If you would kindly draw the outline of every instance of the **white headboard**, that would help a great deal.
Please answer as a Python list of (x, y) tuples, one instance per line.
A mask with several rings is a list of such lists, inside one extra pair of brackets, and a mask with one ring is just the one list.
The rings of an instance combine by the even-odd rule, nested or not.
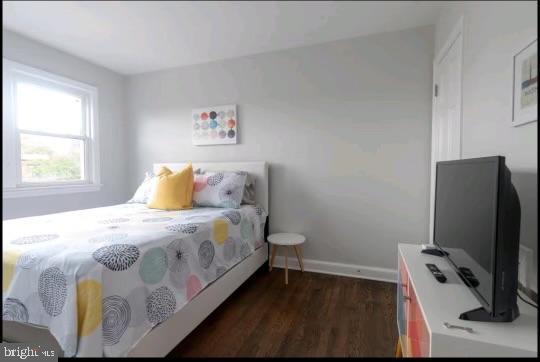
[[(210, 171), (245, 171), (252, 175), (256, 179), (255, 183), (256, 201), (269, 213), (269, 187), (268, 164), (263, 161), (256, 161), (254, 162), (192, 162), (193, 168), (195, 170), (199, 168)], [(157, 173), (161, 166), (166, 166), (172, 171), (178, 171), (186, 166), (188, 162), (180, 162), (178, 163), (155, 163), (153, 166), (154, 173)]]

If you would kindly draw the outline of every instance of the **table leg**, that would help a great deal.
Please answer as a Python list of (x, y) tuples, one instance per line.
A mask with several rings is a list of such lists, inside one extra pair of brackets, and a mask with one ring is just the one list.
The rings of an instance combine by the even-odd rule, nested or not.
[(287, 286), (288, 282), (288, 247), (285, 247), (285, 283)]
[(300, 246), (296, 245), (293, 246), (302, 272), (304, 272), (304, 268), (301, 253)]
[(274, 263), (275, 258), (277, 249), (279, 247), (276, 245), (272, 245), (272, 251), (271, 258), (270, 262), (269, 271), (273, 271), (272, 270)]
[(400, 339), (399, 337), (397, 342), (396, 349), (395, 357), (398, 358), (402, 357), (403, 355), (402, 356), (402, 351), (401, 346)]

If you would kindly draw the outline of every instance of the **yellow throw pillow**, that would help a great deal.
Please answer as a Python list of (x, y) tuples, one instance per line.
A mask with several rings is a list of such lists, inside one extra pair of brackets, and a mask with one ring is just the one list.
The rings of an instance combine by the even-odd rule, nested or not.
[(188, 209), (192, 208), (193, 180), (194, 180), (192, 164), (190, 164), (180, 171), (174, 173), (166, 167), (162, 167), (158, 173), (157, 178), (152, 195), (151, 195), (147, 204), (149, 208), (168, 210), (175, 210)]
[(169, 168), (165, 166), (161, 166), (159, 170), (156, 175), (159, 176), (164, 175), (168, 175), (173, 173)]

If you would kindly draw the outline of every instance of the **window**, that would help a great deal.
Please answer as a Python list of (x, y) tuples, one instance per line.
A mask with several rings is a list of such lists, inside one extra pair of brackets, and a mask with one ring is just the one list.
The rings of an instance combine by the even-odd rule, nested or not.
[(3, 197), (33, 196), (51, 194), (99, 190), (99, 164), (97, 134), (97, 88), (88, 85), (7, 60), (3, 58), (3, 172)]

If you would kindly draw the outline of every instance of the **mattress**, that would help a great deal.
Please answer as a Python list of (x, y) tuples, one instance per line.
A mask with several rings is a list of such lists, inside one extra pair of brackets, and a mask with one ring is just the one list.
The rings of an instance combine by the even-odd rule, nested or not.
[(150, 210), (144, 204), (123, 204), (119, 205), (3, 221), (3, 319), (47, 327), (67, 356), (125, 356), (147, 333), (177, 312), (208, 285), (264, 244), (264, 226), (267, 214), (261, 206), (244, 205), (239, 209), (199, 208), (179, 211)]

